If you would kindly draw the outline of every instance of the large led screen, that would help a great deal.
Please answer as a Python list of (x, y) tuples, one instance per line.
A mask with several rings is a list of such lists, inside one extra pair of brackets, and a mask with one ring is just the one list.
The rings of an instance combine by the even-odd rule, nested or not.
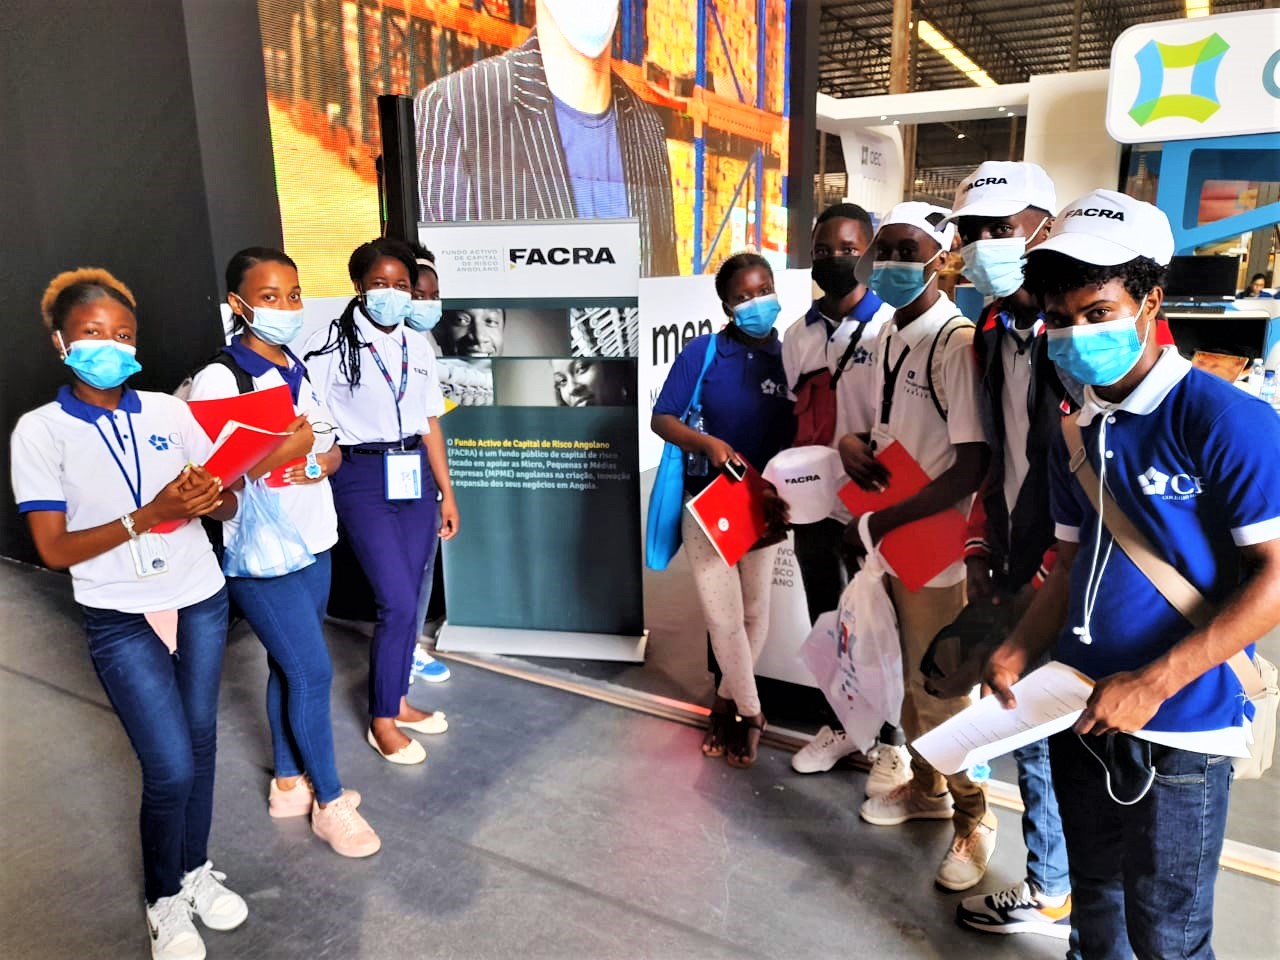
[(376, 157), (380, 149), (376, 97), (387, 92), (414, 97), (420, 214), (423, 221), (637, 217), (641, 226), (643, 272), (653, 276), (711, 271), (729, 252), (751, 245), (785, 263), (790, 0), (302, 0), (259, 0), (271, 125), (284, 236), (310, 295), (343, 295), (349, 291), (344, 264), (352, 248), (379, 232)]

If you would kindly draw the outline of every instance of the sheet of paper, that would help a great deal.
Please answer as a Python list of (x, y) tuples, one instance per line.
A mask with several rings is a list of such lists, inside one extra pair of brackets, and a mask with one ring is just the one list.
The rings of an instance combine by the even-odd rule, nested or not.
[(1064, 664), (1052, 662), (1025, 676), (1012, 687), (1018, 705), (1012, 710), (1005, 710), (994, 696), (987, 696), (913, 742), (912, 746), (942, 774), (953, 774), (1063, 730), (1075, 723), (1086, 705), (1094, 687), (1092, 681)]

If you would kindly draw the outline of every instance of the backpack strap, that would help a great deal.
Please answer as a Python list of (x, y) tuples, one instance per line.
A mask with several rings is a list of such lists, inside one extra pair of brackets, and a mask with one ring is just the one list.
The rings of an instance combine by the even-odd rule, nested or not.
[(253, 378), (235, 360), (229, 352), (224, 349), (219, 351), (209, 362), (209, 364), (220, 364), (228, 368), (235, 378), (237, 389), (240, 394), (248, 393), (254, 390)]
[(935, 336), (930, 349), (927, 366), (927, 382), (932, 402), (938, 414), (945, 421), (947, 417), (947, 399), (940, 389), (941, 384), (940, 379), (935, 373), (935, 365), (939, 352), (939, 345), (945, 352), (945, 347), (950, 338), (955, 332), (964, 327), (974, 327), (974, 324), (962, 315), (957, 314), (947, 321)]

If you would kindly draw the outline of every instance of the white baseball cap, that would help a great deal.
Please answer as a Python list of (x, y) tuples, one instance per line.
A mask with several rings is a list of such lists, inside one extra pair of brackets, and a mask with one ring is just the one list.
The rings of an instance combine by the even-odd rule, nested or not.
[(949, 221), (965, 216), (986, 217), (1005, 217), (1014, 215), (1029, 207), (1036, 207), (1052, 215), (1057, 209), (1056, 193), (1053, 182), (1042, 168), (1034, 163), (1010, 161), (988, 161), (983, 163), (958, 186)]
[(895, 224), (907, 224), (918, 228), (925, 232), (938, 242), (944, 251), (949, 251), (955, 234), (955, 227), (945, 219), (951, 214), (946, 208), (920, 201), (907, 201), (899, 204), (892, 208), (880, 225), (880, 230), (887, 226)]
[(1146, 257), (1163, 266), (1168, 265), (1174, 253), (1175, 244), (1170, 224), (1165, 213), (1153, 205), (1112, 190), (1099, 189), (1067, 205), (1058, 216), (1049, 237), (1028, 253), (1034, 255), (1044, 251), (1055, 251), (1089, 264), (1111, 266), (1126, 263), (1138, 257)]
[(834, 508), (838, 491), (847, 480), (839, 453), (830, 447), (812, 445), (790, 448), (779, 453), (766, 466), (762, 476), (775, 486), (780, 497), (789, 504), (791, 524), (815, 523), (827, 518)]

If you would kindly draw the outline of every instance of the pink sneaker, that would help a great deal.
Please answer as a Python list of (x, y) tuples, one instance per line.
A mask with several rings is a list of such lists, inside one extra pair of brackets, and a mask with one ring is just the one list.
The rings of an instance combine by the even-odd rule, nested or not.
[[(313, 789), (308, 778), (304, 776), (297, 781), (292, 789), (288, 790), (279, 789), (276, 778), (271, 779), (269, 794), (269, 815), (273, 818), (289, 818), (310, 814), (314, 798)], [(353, 790), (345, 790), (344, 793), (352, 798), (352, 806), (359, 807), (361, 800), (360, 794)]]
[(381, 840), (370, 826), (358, 812), (351, 796), (352, 791), (344, 791), (343, 795), (322, 809), (317, 804), (312, 807), (311, 824), (314, 833), (329, 844), (338, 855), (358, 859), (370, 856), (381, 850)]

